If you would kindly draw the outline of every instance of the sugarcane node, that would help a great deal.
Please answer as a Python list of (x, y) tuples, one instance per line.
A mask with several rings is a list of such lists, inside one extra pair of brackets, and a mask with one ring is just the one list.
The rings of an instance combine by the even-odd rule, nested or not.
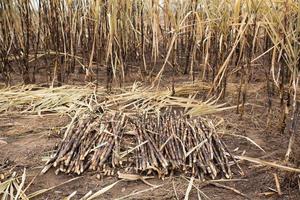
[[(157, 175), (157, 177), (163, 179), (168, 175), (184, 173), (196, 177), (202, 180), (207, 179), (214, 179), (217, 177), (231, 178), (232, 174), (231, 168), (234, 166), (240, 168), (222, 140), (219, 138), (213, 123), (211, 120), (201, 117), (194, 117), (186, 115), (173, 109), (166, 109), (158, 116), (154, 113), (148, 114), (137, 114), (133, 116), (118, 114), (103, 113), (98, 116), (93, 113), (79, 116), (77, 120), (73, 122), (72, 128), (67, 134), (66, 138), (57, 146), (57, 150), (46, 166), (57, 168), (59, 165), (58, 171), (68, 173), (81, 174), (88, 170), (97, 170), (104, 173), (104, 176), (111, 176), (115, 175), (115, 170), (119, 170), (128, 171), (140, 174), (151, 175)], [(62, 133), (67, 130), (63, 128)]]

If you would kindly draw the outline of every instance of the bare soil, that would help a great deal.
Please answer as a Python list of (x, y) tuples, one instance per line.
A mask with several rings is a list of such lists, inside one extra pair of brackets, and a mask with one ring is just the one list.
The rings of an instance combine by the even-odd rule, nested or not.
[[(46, 159), (55, 148), (55, 146), (61, 139), (56, 133), (60, 128), (67, 125), (70, 120), (67, 116), (60, 116), (56, 114), (39, 115), (25, 115), (17, 114), (13, 115), (1, 114), (0, 119), (0, 140), (8, 143), (0, 143), (0, 173), (9, 175), (15, 170), (20, 176), (26, 167), (27, 179), (26, 184), (34, 180), (27, 193), (58, 185), (77, 176), (62, 174), (55, 175), (53, 168), (45, 174), (40, 174)], [(266, 95), (265, 86), (257, 79), (255, 84), (249, 85), (248, 104), (243, 118), (234, 109), (222, 112), (209, 117), (213, 118), (217, 121), (224, 120), (218, 128), (220, 134), (230, 150), (236, 155), (244, 154), (249, 156), (283, 164), (284, 157), (288, 144), (289, 133), (281, 134), (279, 125), (280, 113), (278, 102), (274, 99), (273, 113), (269, 124), (267, 124)], [(240, 180), (217, 183), (233, 188), (246, 195), (251, 199), (288, 199), (295, 200), (300, 199), (300, 195), (295, 174), (284, 172), (247, 162), (239, 162), (244, 171), (244, 175), (237, 174), (233, 177)], [(79, 199), (91, 190), (95, 192), (108, 185), (117, 181), (117, 177), (101, 177), (98, 172), (86, 172), (79, 179), (63, 185), (43, 194), (35, 199), (61, 199), (76, 191), (75, 199)], [(155, 178), (147, 181), (154, 185), (161, 185), (161, 187), (128, 197), (127, 199), (184, 199), (188, 183), (180, 174), (161, 180)], [(98, 198), (101, 199), (113, 199), (151, 188), (150, 186), (141, 181), (121, 181), (110, 190)], [(214, 185), (200, 183), (196, 180), (194, 183), (197, 188), (211, 199), (221, 200), (225, 199), (231, 200), (248, 199), (230, 190), (218, 187)], [(230, 105), (236, 105), (237, 88), (234, 84), (228, 87), (228, 96), (225, 101)], [(300, 156), (299, 141), (296, 142), (292, 157), (293, 167), (300, 167)], [(276, 189), (274, 174), (278, 174), (282, 193), (281, 197), (276, 193), (270, 193)], [(265, 153), (244, 138), (230, 134), (245, 136), (250, 138), (265, 150)], [(190, 194), (190, 199), (198, 199), (198, 193), (194, 186)]]
[[(6, 144), (0, 144), (0, 173), (8, 173), (16, 170), (20, 175), (25, 167), (27, 171), (27, 184), (34, 178), (36, 178), (28, 190), (28, 193), (60, 184), (74, 177), (73, 175), (60, 174), (56, 175), (52, 169), (44, 175), (38, 175), (45, 162), (45, 157), (50, 155), (55, 146), (61, 139), (54, 132), (68, 123), (69, 118), (65, 116), (61, 116), (54, 114), (40, 116), (6, 115), (0, 115), (0, 138), (8, 143)], [(244, 151), (247, 156), (257, 157), (261, 157), (266, 160), (273, 161), (278, 161), (283, 160), (288, 141), (288, 135), (279, 134), (279, 130), (276, 124), (276, 115), (273, 116), (273, 123), (267, 128), (266, 123), (265, 108), (259, 105), (264, 102), (255, 100), (256, 104), (247, 106), (246, 115), (242, 118), (232, 110), (220, 113), (210, 117), (224, 120), (223, 127), (219, 128), (221, 135), (231, 151), (238, 156)], [(300, 199), (299, 191), (293, 181), (292, 175), (269, 168), (244, 162), (240, 162), (245, 174), (246, 175), (235, 175), (235, 178), (245, 180), (240, 180), (228, 182), (221, 182), (221, 184), (234, 188), (245, 194), (251, 199)], [(60, 199), (69, 195), (73, 192), (78, 191), (74, 199), (78, 199), (91, 190), (94, 192), (112, 183), (117, 181), (117, 177), (106, 177), (99, 179), (99, 174), (96, 172), (87, 172), (79, 179), (56, 188), (40, 196), (36, 199)], [(164, 180), (152, 179), (148, 181), (153, 185), (163, 185), (157, 189), (129, 197), (128, 199), (176, 199), (176, 194), (179, 199), (183, 199), (189, 182), (179, 175), (177, 176), (169, 177)], [(113, 199), (127, 195), (135, 191), (139, 191), (151, 188), (141, 181), (124, 181), (119, 183), (109, 191), (103, 195), (98, 199)], [(196, 180), (195, 185), (199, 186), (200, 190), (212, 199), (247, 199), (230, 190), (210, 185), (203, 186), (197, 184)], [(279, 197), (277, 194), (265, 195), (273, 189), (276, 189), (273, 173), (277, 173), (280, 178), (280, 182), (283, 195)], [(233, 134), (246, 136), (250, 138), (264, 149), (265, 153), (245, 139), (227, 134)], [(191, 199), (197, 199), (197, 190), (193, 188), (190, 195)], [(295, 157), (297, 153), (298, 148), (293, 156)]]

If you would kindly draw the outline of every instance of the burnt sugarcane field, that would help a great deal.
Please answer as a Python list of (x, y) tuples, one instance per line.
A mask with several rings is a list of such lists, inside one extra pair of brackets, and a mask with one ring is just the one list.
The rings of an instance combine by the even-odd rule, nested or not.
[(197, 199), (201, 200), (264, 199), (300, 199), (300, 105), (299, 85), (300, 71), (300, 1), (296, 0), (0, 0), (0, 198), (4, 200), (13, 199), (64, 199), (68, 200), (113, 199)]

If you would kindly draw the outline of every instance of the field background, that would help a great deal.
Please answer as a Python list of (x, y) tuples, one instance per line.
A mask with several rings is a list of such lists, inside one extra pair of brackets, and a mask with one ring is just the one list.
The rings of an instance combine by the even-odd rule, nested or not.
[[(110, 0), (1, 0), (0, 5), (0, 95), (0, 146), (0, 173), (4, 174), (27, 169), (27, 183), (39, 172), (56, 144), (61, 140), (60, 136), (52, 133), (71, 122), (67, 114), (55, 113), (43, 113), (40, 117), (37, 112), (21, 114), (16, 111), (4, 95), (8, 88), (22, 90), (23, 85), (37, 85), (48, 88), (55, 88), (68, 85), (79, 86), (88, 84), (96, 90), (109, 94), (135, 84), (157, 92), (168, 90), (171, 95), (179, 95), (180, 88), (188, 86), (189, 90), (182, 97), (193, 97), (201, 101), (213, 100), (215, 104), (224, 104), (232, 109), (208, 115), (211, 119), (224, 122), (217, 128), (223, 139), (235, 155), (245, 155), (292, 167), (299, 168), (299, 113), (300, 25), (300, 3), (296, 0), (160, 0), (130, 0), (126, 1)], [(263, 165), (241, 161), (245, 174), (243, 180), (221, 183), (236, 189), (245, 194), (251, 199), (299, 199), (299, 175)], [(81, 178), (44, 194), (40, 198), (59, 199), (77, 191), (75, 199), (81, 197), (90, 190), (96, 191), (104, 186), (117, 181), (113, 176), (99, 180), (97, 172), (88, 172)], [(167, 199), (183, 199), (189, 182), (182, 177), (172, 177), (165, 180), (149, 180), (154, 184), (163, 186), (130, 198)], [(57, 177), (52, 170), (46, 174), (36, 178), (28, 190), (32, 192), (60, 184), (74, 176), (61, 174)], [(245, 199), (234, 191), (207, 184), (195, 183), (210, 199)], [(135, 190), (140, 191), (149, 187), (140, 181), (120, 183), (104, 195), (102, 199), (113, 199), (130, 193)], [(274, 176), (279, 177), (282, 194), (277, 191)], [(197, 189), (191, 191), (191, 199), (197, 198)]]

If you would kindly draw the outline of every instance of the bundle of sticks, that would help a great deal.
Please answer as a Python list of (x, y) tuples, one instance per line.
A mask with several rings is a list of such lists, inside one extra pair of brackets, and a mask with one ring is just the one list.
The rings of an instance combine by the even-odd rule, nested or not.
[(149, 114), (138, 115), (134, 117), (130, 117), (123, 115), (114, 115), (104, 114), (100, 116), (91, 114), (80, 117), (78, 120), (68, 127), (68, 133), (66, 137), (58, 146), (56, 152), (48, 162), (45, 168), (46, 170), (53, 166), (57, 168), (57, 172), (75, 173), (80, 174), (88, 169), (104, 171), (134, 171), (135, 173), (156, 174), (161, 178), (172, 173), (185, 173), (203, 180), (207, 178), (215, 179), (217, 177), (224, 177), (228, 178), (232, 177), (231, 166), (234, 165), (238, 166), (223, 142), (219, 139), (212, 121), (201, 117), (191, 118), (178, 111), (169, 109), (163, 112), (159, 115)]

